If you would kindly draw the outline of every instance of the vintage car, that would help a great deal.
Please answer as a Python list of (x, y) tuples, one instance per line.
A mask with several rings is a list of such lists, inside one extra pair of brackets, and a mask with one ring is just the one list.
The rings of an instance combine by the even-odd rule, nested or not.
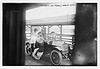
[[(53, 65), (60, 65), (63, 59), (68, 59), (68, 57), (69, 53), (68, 55), (70, 48), (69, 47), (71, 46), (63, 41), (52, 41), (54, 42), (50, 41), (52, 42), (47, 43), (49, 42), (44, 42), (44, 51), (43, 56), (49, 55), (50, 59), (50, 61), (51, 61)], [(26, 54), (32, 56), (32, 53), (34, 49), (33, 46), (32, 48), (29, 42), (26, 42), (25, 50)], [(35, 46), (36, 44), (36, 46), (40, 44), (37, 42), (36, 42)]]

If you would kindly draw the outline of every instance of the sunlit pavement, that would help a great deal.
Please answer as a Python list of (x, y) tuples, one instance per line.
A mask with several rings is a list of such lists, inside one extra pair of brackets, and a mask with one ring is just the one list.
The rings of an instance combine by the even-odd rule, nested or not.
[[(38, 60), (35, 59), (31, 56), (26, 55), (25, 61), (25, 65), (30, 66), (39, 66), (37, 65), (42, 66), (53, 66), (53, 65), (50, 61), (49, 57), (44, 57), (46, 58), (43, 57), (42, 59)], [(61, 66), (67, 66), (71, 65), (71, 62), (69, 60), (65, 59), (61, 62)]]

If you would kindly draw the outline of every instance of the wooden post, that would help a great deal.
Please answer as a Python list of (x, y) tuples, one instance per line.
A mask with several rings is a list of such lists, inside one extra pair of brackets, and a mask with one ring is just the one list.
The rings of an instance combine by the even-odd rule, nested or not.
[(58, 26), (60, 29), (60, 40), (62, 40), (62, 35), (61, 37), (62, 33), (62, 25), (58, 25)]
[(53, 25), (49, 25), (48, 28), (48, 33), (49, 35), (49, 30), (52, 26)]

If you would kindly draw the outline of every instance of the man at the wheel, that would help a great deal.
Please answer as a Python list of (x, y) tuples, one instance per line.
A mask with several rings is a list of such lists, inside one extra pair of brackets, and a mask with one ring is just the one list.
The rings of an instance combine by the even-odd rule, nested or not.
[(36, 40), (34, 52), (33, 51), (32, 56), (36, 59), (40, 59), (41, 55), (42, 56), (44, 49), (44, 40), (42, 32), (39, 32), (37, 35), (37, 39)]

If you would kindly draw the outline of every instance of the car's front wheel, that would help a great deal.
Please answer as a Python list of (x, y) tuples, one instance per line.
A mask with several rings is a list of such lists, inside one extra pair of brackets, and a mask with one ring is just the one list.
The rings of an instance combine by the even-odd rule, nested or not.
[(54, 66), (55, 65), (60, 65), (62, 61), (62, 56), (61, 52), (57, 50), (53, 50), (52, 52), (51, 50), (50, 59)]

